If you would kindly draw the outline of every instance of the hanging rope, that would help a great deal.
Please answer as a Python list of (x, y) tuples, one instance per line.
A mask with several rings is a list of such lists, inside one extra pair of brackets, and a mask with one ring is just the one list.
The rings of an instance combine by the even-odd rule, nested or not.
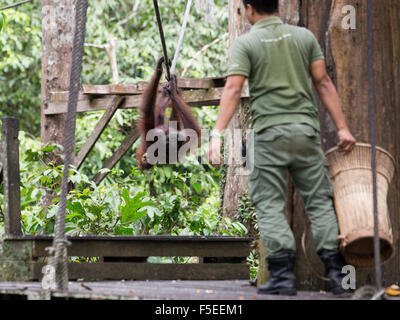
[(165, 41), (165, 38), (163, 29), (162, 22), (159, 9), (158, 2), (157, 0), (153, 0), (153, 2), (155, 10), (157, 20), (159, 31), (161, 41), (163, 50), (164, 58), (166, 69), (166, 78), (169, 82), (171, 78), (169, 58)]
[(71, 161), (71, 157), (75, 140), (75, 132), (77, 104), (80, 87), (80, 79), (82, 67), (82, 60), (85, 35), (88, 0), (77, 0), (76, 4), (75, 25), (75, 32), (73, 46), (71, 71), (68, 104), (68, 108), (65, 132), (64, 153), (64, 163), (63, 174), (61, 184), (61, 192), (59, 205), (56, 220), (54, 241), (51, 249), (55, 253), (53, 259), (52, 264), (56, 273), (56, 288), (60, 291), (68, 291), (68, 266), (67, 245), (69, 244), (65, 236), (65, 228), (66, 200), (68, 192), (68, 183), (69, 169)]
[(185, 12), (181, 30), (177, 46), (172, 64), (171, 69), (171, 73), (174, 74), (175, 72), (177, 62), (180, 52), (184, 37), (186, 29), (190, 11), (192, 4), (192, 0), (188, 0), (186, 4)]
[(371, 164), (372, 168), (373, 196), (374, 218), (374, 249), (375, 271), (375, 280), (378, 291), (382, 291), (382, 276), (381, 265), (380, 250), (379, 227), (378, 215), (377, 192), (377, 183), (376, 160), (376, 138), (375, 115), (375, 107), (374, 64), (374, 51), (373, 47), (374, 43), (373, 28), (373, 9), (372, 0), (368, 0), (367, 26), (368, 40), (368, 73), (369, 107), (370, 137), (372, 148)]

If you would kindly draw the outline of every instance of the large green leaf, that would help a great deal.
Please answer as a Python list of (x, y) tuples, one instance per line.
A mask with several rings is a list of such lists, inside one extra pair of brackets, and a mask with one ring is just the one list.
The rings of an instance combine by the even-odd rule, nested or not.
[(146, 195), (146, 192), (139, 192), (132, 198), (130, 197), (129, 192), (125, 187), (122, 192), (122, 198), (124, 199), (125, 205), (120, 205), (121, 215), (121, 223), (130, 223), (135, 222), (139, 220), (148, 213), (146, 210), (140, 210), (154, 203), (151, 201), (143, 201), (143, 199)]

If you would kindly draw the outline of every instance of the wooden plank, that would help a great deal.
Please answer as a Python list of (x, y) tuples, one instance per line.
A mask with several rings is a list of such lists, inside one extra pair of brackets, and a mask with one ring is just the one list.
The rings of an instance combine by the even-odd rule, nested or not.
[(258, 241), (259, 262), (259, 267), (257, 277), (257, 287), (264, 285), (267, 281), (269, 277), (269, 275), (268, 264), (266, 260), (267, 256), (267, 250), (261, 238)]
[[(133, 241), (163, 241), (192, 242), (202, 242), (204, 243), (217, 241), (220, 242), (243, 242), (250, 243), (254, 239), (247, 237), (219, 236), (185, 236), (163, 235), (145, 235), (139, 236), (117, 235), (87, 235), (83, 236), (67, 236), (67, 239), (71, 241), (83, 240), (98, 241), (102, 241), (106, 240), (113, 241), (122, 241), (126, 240)], [(10, 235), (5, 237), (5, 240), (21, 241), (34, 240), (39, 240), (37, 241), (46, 240), (53, 241), (53, 236), (49, 235), (30, 235), (16, 236)]]
[[(250, 243), (243, 241), (213, 241), (191, 240), (187, 241), (181, 240), (141, 240), (133, 239), (125, 240), (121, 239), (116, 241), (110, 240), (95, 240), (75, 239), (73, 240), (69, 238), (72, 244), (68, 249), (68, 256), (81, 256), (90, 257), (94, 256), (105, 257), (146, 257), (153, 256), (168, 257), (172, 256), (195, 257), (210, 257), (241, 258), (248, 257), (250, 250)], [(34, 240), (33, 251), (33, 257), (47, 256), (45, 248), (52, 245), (51, 239), (45, 240)]]
[[(99, 85), (83, 84), (82, 87), (83, 94), (100, 95), (138, 95), (142, 94), (148, 83), (143, 81), (133, 84), (119, 84)], [(208, 89), (212, 88), (223, 87), (226, 81), (226, 77), (218, 77), (214, 78), (194, 79), (190, 78), (182, 79), (178, 79), (178, 87), (181, 89)], [(164, 82), (161, 82), (161, 86), (164, 86), (168, 83)]]
[[(249, 280), (249, 266), (246, 264), (158, 264), (140, 263), (106, 263), (69, 263), (68, 267), (69, 279), (106, 280), (234, 280)], [(34, 278), (40, 280), (43, 275), (41, 271), (44, 264), (36, 262), (34, 265)]]
[(2, 117), (2, 150), (3, 152), (2, 159), (4, 174), (3, 172), (4, 186), (4, 225), (5, 235), (22, 235), (21, 222), (20, 191), (19, 153), (19, 143), (18, 139), (19, 129), (19, 120), (12, 117)]
[[(352, 296), (348, 294), (336, 296), (331, 293), (298, 291), (297, 296), (259, 295), (255, 286), (249, 286), (249, 281), (243, 280), (203, 281), (118, 281), (78, 282), (70, 281), (68, 293), (52, 292), (50, 296), (63, 299), (67, 299), (124, 300), (130, 299), (139, 300), (141, 305), (146, 299), (157, 300), (165, 299), (172, 300), (264, 300), (350, 300)], [(6, 282), (0, 284), (0, 294), (2, 299), (14, 299), (18, 298), (12, 295), (18, 295), (21, 300), (24, 296), (28, 299), (43, 299), (42, 291), (40, 282)], [(384, 297), (389, 300), (400, 300), (400, 298), (396, 298)]]
[[(199, 90), (191, 90), (183, 92), (183, 98), (189, 105), (194, 107), (205, 106), (211, 106), (218, 105), (219, 103), (223, 88), (215, 88), (217, 89)], [(105, 110), (110, 103), (111, 97), (107, 96), (103, 97), (94, 97), (81, 94), (78, 99), (77, 112), (84, 112)], [(59, 114), (67, 112), (67, 102), (66, 98), (68, 94), (66, 91), (62, 93), (57, 93), (53, 95), (54, 99), (50, 102), (45, 115)], [(125, 99), (120, 108), (123, 109), (139, 108), (141, 101), (141, 95), (136, 95), (132, 96), (126, 96)]]
[[(102, 281), (94, 282), (70, 281), (68, 293), (52, 292), (52, 297), (82, 299), (88, 299), (123, 300), (128, 299), (141, 300), (140, 305), (145, 299), (158, 300), (162, 299), (175, 300), (345, 300), (351, 300), (352, 294), (335, 295), (321, 291), (312, 292), (298, 291), (298, 296), (258, 295), (256, 287), (250, 285), (248, 280), (232, 280), (192, 281), (188, 281)], [(4, 294), (15, 295), (19, 295), (34, 296), (41, 299), (41, 286), (40, 282), (6, 282), (0, 284), (0, 294), (4, 300)], [(400, 297), (384, 297), (389, 300), (400, 300)]]
[[(139, 130), (136, 128), (131, 131), (131, 132), (125, 139), (122, 143), (121, 145), (115, 152), (106, 162), (103, 167), (103, 169), (112, 169), (128, 151), (139, 137), (140, 135)], [(104, 172), (104, 173), (99, 172), (94, 178), (93, 180), (97, 186), (98, 185), (99, 185), (108, 174), (108, 172)]]
[[(223, 89), (224, 88), (214, 88), (210, 89), (192, 90), (183, 91), (182, 96), (188, 105), (192, 107), (217, 106), (219, 105)], [(80, 94), (78, 100), (77, 112), (88, 112), (93, 111), (106, 110), (112, 98), (108, 96), (97, 96)], [(67, 100), (68, 92), (56, 92), (52, 94), (52, 99), (45, 111), (45, 115), (51, 115), (65, 113), (67, 112)], [(139, 108), (141, 100), (141, 95), (134, 95), (132, 96), (125, 96), (125, 100), (120, 107), (122, 109), (126, 109)], [(245, 90), (242, 94), (242, 98), (249, 98)]]
[(120, 96), (113, 96), (110, 105), (108, 105), (105, 113), (99, 121), (92, 133), (74, 160), (73, 165), (79, 169), (89, 153), (93, 148), (95, 144), (116, 112), (120, 104), (124, 98)]

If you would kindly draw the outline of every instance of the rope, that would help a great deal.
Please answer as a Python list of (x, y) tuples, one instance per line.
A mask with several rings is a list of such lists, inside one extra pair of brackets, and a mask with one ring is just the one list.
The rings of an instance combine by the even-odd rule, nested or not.
[(61, 193), (55, 228), (55, 234), (53, 242), (53, 249), (55, 252), (53, 259), (53, 266), (56, 272), (56, 288), (60, 291), (68, 291), (68, 267), (67, 246), (69, 243), (65, 236), (65, 227), (66, 201), (68, 190), (68, 183), (69, 169), (71, 161), (71, 157), (75, 140), (75, 132), (77, 104), (80, 87), (80, 79), (82, 67), (82, 60), (85, 35), (88, 0), (77, 0), (76, 5), (75, 26), (75, 30), (72, 55), (72, 60), (70, 82), (68, 102), (68, 108), (65, 132), (64, 153), (65, 155), (63, 173), (61, 184)]
[(185, 10), (183, 22), (179, 38), (177, 46), (172, 64), (171, 69), (171, 73), (174, 75), (177, 62), (181, 48), (183, 42), (184, 36), (186, 29), (190, 11), (192, 3), (192, 0), (187, 0), (187, 2)]
[(367, 28), (368, 36), (368, 74), (369, 106), (368, 104), (369, 111), (370, 133), (370, 137), (372, 148), (371, 166), (372, 166), (373, 195), (374, 217), (374, 249), (375, 271), (375, 280), (378, 291), (381, 291), (382, 287), (382, 275), (380, 253), (379, 225), (378, 216), (377, 191), (377, 179), (376, 156), (376, 138), (375, 115), (375, 108), (374, 63), (374, 53), (373, 46), (374, 42), (373, 31), (373, 15), (372, 17), (373, 9), (372, 0), (368, 0), (368, 9), (367, 18), (368, 30)]
[(159, 9), (158, 2), (157, 0), (153, 0), (153, 2), (155, 10), (157, 20), (159, 31), (161, 41), (163, 50), (165, 64), (166, 66), (166, 78), (169, 82), (171, 78), (169, 58), (165, 41), (164, 31), (163, 30), (161, 18)]

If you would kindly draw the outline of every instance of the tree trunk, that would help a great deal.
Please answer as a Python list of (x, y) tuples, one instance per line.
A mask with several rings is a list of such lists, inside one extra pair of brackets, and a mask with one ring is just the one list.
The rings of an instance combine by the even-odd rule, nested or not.
[[(41, 140), (43, 145), (51, 144), (64, 145), (64, 136), (66, 121), (66, 114), (50, 115), (44, 115), (47, 109), (51, 98), (51, 92), (58, 91), (69, 91), (70, 72), (72, 60), (72, 52), (74, 32), (75, 0), (69, 0), (62, 1), (54, 0), (42, 0), (42, 74), (41, 97)], [(54, 153), (48, 154), (45, 159), (46, 163), (63, 164), (60, 155), (61, 150), (57, 148)], [(55, 191), (48, 191), (41, 201), (41, 206), (48, 206), (56, 195)]]
[[(74, 21), (75, 11), (74, 0), (67, 0), (63, 1), (53, 0), (42, 0), (42, 80), (41, 103), (41, 140), (44, 145), (55, 143), (63, 146), (66, 114), (46, 116), (44, 113), (47, 108), (51, 97), (50, 94), (53, 91), (69, 91), (70, 70), (72, 59), (72, 51), (74, 31)], [(51, 156), (48, 161), (57, 159)]]
[[(367, 2), (363, 0), (322, 0), (318, 1), (304, 0), (281, 0), (281, 17), (285, 22), (306, 27), (316, 35), (325, 54), (328, 71), (338, 89), (341, 98), (346, 119), (351, 130), (358, 141), (369, 143), (368, 95), (367, 26)], [(396, 0), (374, 1), (374, 58), (376, 107), (377, 145), (389, 151), (394, 156), (396, 164), (400, 163), (400, 41), (398, 35), (400, 31), (400, 2)], [(301, 238), (309, 223), (299, 196), (289, 186), (287, 207), (288, 219), (295, 235), (298, 251), (296, 266), (296, 272), (299, 289), (323, 289), (324, 282), (312, 272), (301, 247)], [(400, 223), (400, 177), (396, 175), (390, 189), (388, 201), (394, 236), (395, 253), (383, 266), (384, 286), (397, 282), (400, 271), (399, 235)], [(337, 136), (336, 129), (329, 115), (319, 101), (322, 143), (325, 151), (337, 144)], [(322, 273), (322, 265), (313, 249), (310, 229), (306, 235), (306, 252), (314, 271)], [(349, 13), (341, 10), (347, 5), (353, 6), (356, 11), (356, 29), (344, 29), (341, 22)], [(359, 285), (373, 282), (374, 273), (372, 268), (357, 268), (357, 281)], [(237, 188), (227, 185), (225, 189), (225, 203), (230, 204), (229, 210), (234, 211)], [(235, 5), (238, 1), (230, 1), (230, 13)], [(227, 183), (233, 179), (227, 176)]]
[[(223, 201), (223, 215), (232, 218), (234, 218), (241, 197), (247, 190), (247, 177), (239, 173), (242, 168), (240, 162), (236, 161), (233, 163), (226, 166), (225, 183)], [(247, 21), (244, 15), (244, 8), (242, 0), (229, 0), (229, 48), (238, 36), (249, 31), (251, 26)], [(240, 103), (233, 118), (228, 126), (227, 131), (231, 132), (235, 129), (246, 129), (248, 126), (245, 107), (245, 101)], [(237, 140), (233, 139), (225, 139), (225, 149), (232, 153), (237, 149)], [(230, 157), (233, 161), (238, 159), (233, 159)]]

